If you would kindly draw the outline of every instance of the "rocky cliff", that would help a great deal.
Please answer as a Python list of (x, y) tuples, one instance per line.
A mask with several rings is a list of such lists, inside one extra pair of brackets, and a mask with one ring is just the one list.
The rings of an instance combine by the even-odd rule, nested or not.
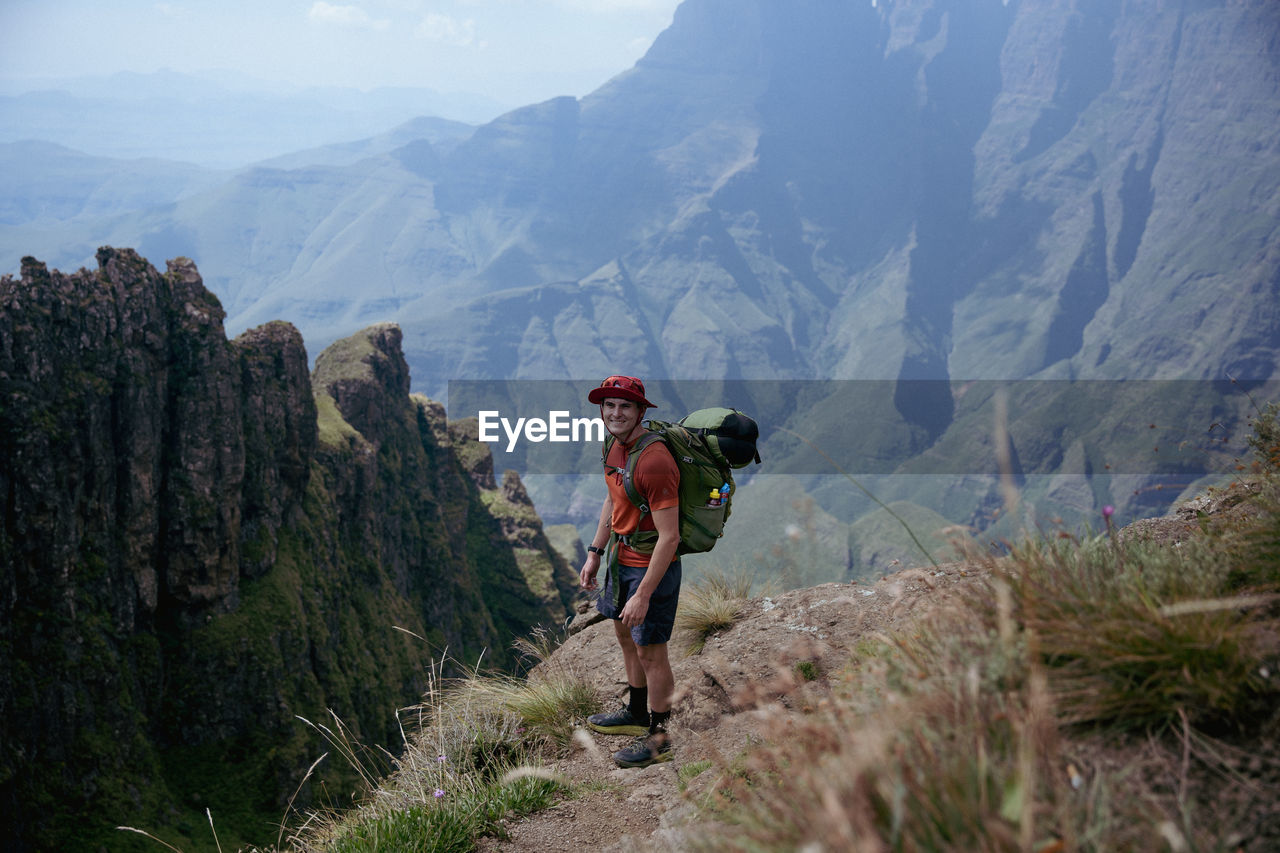
[[(411, 396), (398, 326), (370, 327), (324, 351), (310, 376), (303, 341), (292, 325), (272, 322), (227, 341), (221, 307), (191, 262), (180, 258), (161, 273), (132, 251), (100, 250), (97, 270), (64, 275), (28, 257), (19, 278), (0, 279), (0, 736), (0, 814), (8, 849), (85, 849), (132, 844), (115, 825), (165, 827), (169, 838), (199, 835), (205, 807), (216, 813), (222, 843), (262, 841), (323, 744), (297, 717), (325, 722), (331, 709), (360, 741), (394, 750), (400, 738), (395, 709), (418, 700), (431, 656), (512, 667), (511, 639), (537, 624), (563, 621), (572, 575), (549, 545), (518, 478), (496, 483), (486, 452), (445, 423), (442, 406)], [(326, 782), (330, 796), (341, 797), (345, 781), (336, 766)]]

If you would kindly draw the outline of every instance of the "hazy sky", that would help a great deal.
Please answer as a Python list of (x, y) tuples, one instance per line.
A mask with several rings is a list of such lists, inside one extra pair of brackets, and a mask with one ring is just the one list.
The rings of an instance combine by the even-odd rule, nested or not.
[(151, 72), (164, 68), (185, 72), (232, 70), (271, 81), (302, 85), (342, 85), (365, 89), (380, 86), (422, 86), (445, 92), (475, 92), (517, 105), (561, 94), (582, 95), (635, 62), (670, 21), (679, 0), (158, 0), (0, 0), (0, 77), (5, 80), (107, 74), (119, 71)]

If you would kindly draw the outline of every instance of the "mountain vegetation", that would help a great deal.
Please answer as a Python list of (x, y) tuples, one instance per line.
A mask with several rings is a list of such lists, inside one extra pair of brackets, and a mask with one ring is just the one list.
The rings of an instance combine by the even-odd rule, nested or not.
[(564, 622), (574, 577), (548, 543), (526, 492), (512, 472), (498, 483), (483, 444), (458, 441), (438, 403), (411, 394), (398, 326), (377, 325), (328, 347), (310, 372), (301, 335), (287, 323), (271, 323), (226, 340), (221, 307), (189, 260), (177, 259), (161, 274), (134, 252), (102, 249), (97, 272), (59, 273), (28, 257), (20, 278), (0, 278), (0, 590), (0, 816), (10, 850), (130, 849), (114, 827), (122, 822), (172, 830), (174, 838), (191, 837), (215, 803), (224, 842), (265, 842), (288, 797), (340, 799), (355, 781), (345, 764), (323, 769), (298, 790), (323, 743), (299, 718), (333, 726), (331, 714), (371, 749), (401, 743), (396, 709), (416, 703), (429, 682), (424, 660), (447, 649), (456, 661), (515, 670), (511, 641), (534, 625)]

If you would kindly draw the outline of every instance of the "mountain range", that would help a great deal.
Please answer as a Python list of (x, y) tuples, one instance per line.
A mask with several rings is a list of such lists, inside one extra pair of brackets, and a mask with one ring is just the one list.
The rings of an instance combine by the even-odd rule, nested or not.
[[(98, 245), (128, 245), (150, 258), (191, 257), (223, 304), (232, 333), (280, 318), (295, 324), (315, 351), (373, 322), (398, 322), (417, 391), (445, 401), (451, 379), (589, 378), (620, 371), (660, 379), (939, 381), (932, 394), (910, 400), (892, 392), (875, 403), (872, 456), (907, 462), (938, 442), (973, 442), (956, 395), (971, 380), (1267, 380), (1275, 378), (1280, 347), (1280, 11), (1269, 1), (899, 0), (853, 4), (831, 0), (687, 0), (639, 63), (588, 96), (529, 105), (477, 126), (423, 119), (359, 142), (304, 151), (229, 173), (166, 164), (93, 160), (56, 148), (8, 145), (7, 212), (0, 234), (0, 256), (9, 266), (28, 253), (62, 269), (90, 263)], [(1098, 469), (1087, 482), (1030, 484), (1045, 516), (1093, 517), (1108, 502), (1126, 519), (1161, 510), (1180, 490), (1147, 477), (1109, 485)], [(1079, 435), (1053, 442), (1039, 413), (1070, 405), (1041, 401), (1025, 411), (1014, 396), (1009, 440), (1066, 459)], [(528, 486), (551, 520), (591, 524), (582, 487), (529, 478)], [(980, 520), (997, 493), (991, 454), (980, 478), (942, 487), (971, 497), (947, 505), (952, 523)], [(814, 408), (762, 426), (767, 437), (784, 423), (826, 444), (843, 426), (838, 414)], [(876, 508), (838, 481), (808, 490), (846, 524)], [(874, 486), (879, 496), (942, 510), (936, 484), (902, 478)], [(1252, 404), (1242, 395), (1198, 428), (1240, 424)], [(1134, 404), (1132, 417), (1153, 421), (1179, 414)], [(1115, 422), (1098, 417), (1094, 434), (1109, 435)], [(1054, 472), (1023, 452), (1028, 471)], [(1165, 392), (1149, 403), (1180, 408)]]
[(195, 74), (161, 70), (149, 73), (120, 72), (110, 75), (29, 80), (0, 80), (0, 143), (40, 140), (68, 147), (96, 156), (118, 159), (167, 159), (227, 171), (305, 149), (365, 138), (371, 128), (384, 129), (420, 116), (434, 116), (472, 123), (488, 121), (511, 107), (480, 95), (456, 93), (446, 94), (423, 87), (379, 88), (365, 91), (338, 87), (291, 87), (272, 84), (228, 72)]
[(85, 215), (44, 242), (11, 220), (4, 243), (63, 267), (90, 257), (96, 243), (137, 246), (146, 257), (193, 257), (225, 305), (233, 332), (277, 317), (290, 320), (319, 345), (377, 319), (401, 321), (416, 382), (432, 394), (449, 378), (590, 375), (627, 363), (635, 372), (677, 378), (1018, 378), (1041, 375), (1129, 378), (1268, 378), (1276, 368), (1277, 13), (1272, 3), (1049, 0), (866, 3), (688, 0), (638, 65), (582, 99), (562, 98), (512, 111), (460, 138), (421, 137), (353, 163), (252, 168), (189, 195), (177, 188), (170, 203), (104, 218)]

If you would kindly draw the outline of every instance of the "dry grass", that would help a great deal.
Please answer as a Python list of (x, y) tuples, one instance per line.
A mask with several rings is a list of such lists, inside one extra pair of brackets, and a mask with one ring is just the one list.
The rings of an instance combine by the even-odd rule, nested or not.
[(692, 655), (699, 652), (711, 636), (732, 626), (741, 618), (746, 601), (751, 597), (753, 578), (745, 572), (730, 574), (714, 569), (682, 589), (675, 621), (675, 628), (683, 634), (687, 652)]
[(831, 850), (1016, 850), (1045, 836), (1044, 820), (1055, 812), (1059, 790), (1069, 784), (1057, 768), (1058, 744), (1042, 676), (1035, 678), (1017, 664), (1020, 649), (1000, 649), (998, 639), (967, 631), (965, 614), (954, 612), (932, 621), (929, 633), (888, 638), (884, 654), (859, 666), (845, 698), (786, 727), (786, 738), (751, 752), (738, 772), (724, 775), (710, 811), (715, 820), (732, 828), (703, 839), (705, 848), (719, 850)]
[(720, 770), (712, 795), (701, 803), (707, 826), (696, 845), (709, 850), (994, 851), (1135, 850), (1263, 850), (1280, 839), (1280, 817), (1268, 781), (1280, 777), (1280, 759), (1275, 750), (1252, 755), (1225, 742), (1275, 723), (1280, 667), (1280, 438), (1274, 407), (1260, 417), (1257, 506), (1179, 546), (1120, 544), (1113, 532), (1080, 540), (1070, 536), (1026, 543), (1001, 560), (987, 559), (990, 586), (899, 635), (875, 638), (821, 711), (799, 718), (778, 712), (779, 737)]
[(1275, 653), (1274, 595), (1238, 589), (1230, 581), (1230, 565), (1217, 543), (1189, 542), (1176, 549), (1117, 543), (1100, 539), (1082, 543), (1042, 543), (1019, 549), (1013, 557), (1017, 570), (1009, 576), (1021, 629), (1037, 634), (1044, 663), (1053, 670), (1053, 693), (1060, 717), (1066, 723), (1096, 723), (1138, 731), (1177, 724), (1185, 715), (1193, 725), (1236, 725), (1248, 720), (1260, 699), (1273, 689), (1262, 662)]

